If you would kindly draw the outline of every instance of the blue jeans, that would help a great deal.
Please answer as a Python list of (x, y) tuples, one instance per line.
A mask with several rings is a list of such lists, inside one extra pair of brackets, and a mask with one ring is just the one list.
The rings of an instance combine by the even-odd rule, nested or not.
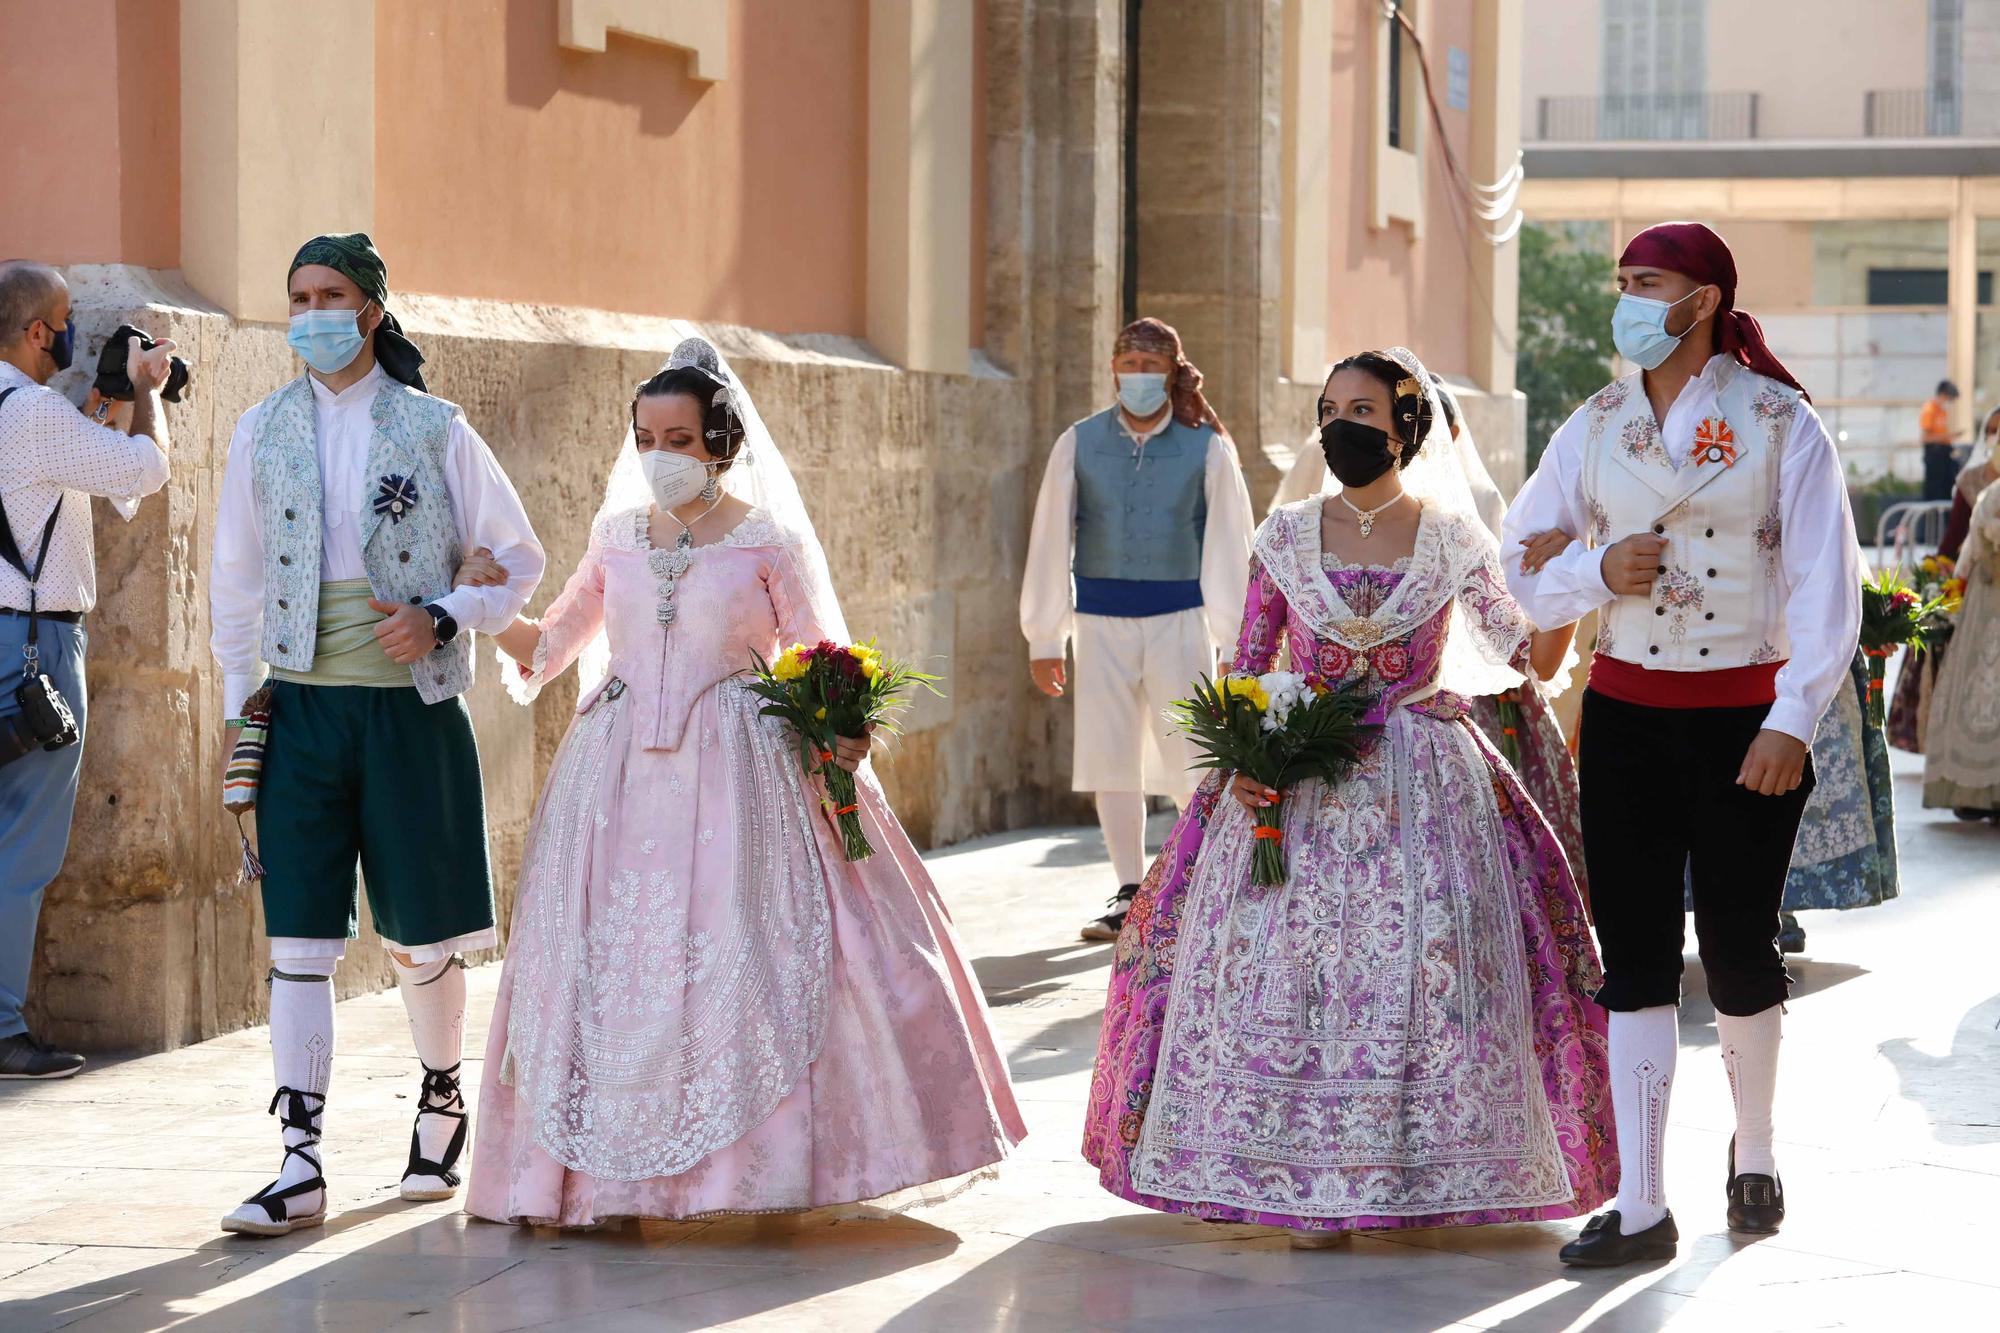
[[(31, 970), (38, 916), (44, 889), (62, 868), (69, 840), (83, 747), (81, 743), (53, 751), (35, 750), (0, 768), (0, 1039), (26, 1031), (22, 1013)], [(85, 658), (88, 634), (82, 626), (42, 620), (38, 624), (38, 646), (43, 672), (51, 678), (71, 708), (80, 734), (86, 723)], [(0, 614), (0, 722), (10, 722), (20, 711), (14, 695), (22, 676), (27, 619)]]

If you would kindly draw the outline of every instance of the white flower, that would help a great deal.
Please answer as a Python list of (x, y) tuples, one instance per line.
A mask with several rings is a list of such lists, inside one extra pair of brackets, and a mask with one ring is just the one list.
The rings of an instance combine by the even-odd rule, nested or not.
[(1289, 672), (1272, 672), (1258, 677), (1258, 683), (1270, 699), (1261, 724), (1264, 731), (1273, 732), (1282, 727), (1294, 708), (1309, 695), (1309, 688), (1304, 674)]

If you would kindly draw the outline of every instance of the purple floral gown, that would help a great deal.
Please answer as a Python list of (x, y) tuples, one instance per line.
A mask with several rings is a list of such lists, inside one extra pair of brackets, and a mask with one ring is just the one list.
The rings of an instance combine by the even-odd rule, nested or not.
[(1251, 884), (1251, 819), (1213, 774), (1180, 819), (1132, 905), (1116, 950), (1083, 1148), (1110, 1192), (1149, 1207), (1216, 1220), (1324, 1230), (1417, 1227), (1563, 1218), (1589, 1212), (1616, 1191), (1603, 1013), (1589, 999), (1601, 979), (1575, 883), (1559, 845), (1514, 774), (1466, 718), (1464, 701), (1436, 689), (1455, 600), (1466, 601), (1488, 655), (1520, 662), (1532, 629), (1505, 591), (1490, 537), (1464, 518), (1426, 511), (1413, 555), (1390, 570), (1322, 562), (1317, 498), (1276, 510), (1259, 533), (1235, 670), (1267, 672), (1288, 643), (1294, 667), (1381, 691), (1379, 739), (1338, 786), (1309, 781), (1288, 792), (1282, 816), (1291, 877), (1276, 889)]

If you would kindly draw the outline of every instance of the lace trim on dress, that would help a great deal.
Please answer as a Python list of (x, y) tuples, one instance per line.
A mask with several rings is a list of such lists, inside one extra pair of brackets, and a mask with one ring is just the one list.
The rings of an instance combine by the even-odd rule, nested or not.
[[(551, 775), (538, 837), (523, 876), (520, 910), (534, 914), (516, 956), (516, 986), (566, 1001), (554, 1015), (522, 1005), (511, 1014), (507, 1059), (536, 1142), (565, 1168), (603, 1178), (629, 1181), (680, 1174), (762, 1122), (818, 1057), (825, 1028), (831, 943), (829, 892), (810, 824), (813, 816), (794, 757), (776, 725), (759, 716), (756, 698), (734, 681), (717, 686), (721, 740), (733, 807), (760, 815), (738, 823), (731, 913), (700, 930), (677, 934), (659, 901), (693, 887), (649, 882), (636, 871), (593, 866), (601, 799), (623, 766), (612, 740), (619, 706), (597, 708), (576, 723)], [(613, 899), (609, 912), (579, 929), (580, 897), (589, 874), (612, 874)], [(642, 980), (628, 991), (619, 978)]]
[(500, 665), (503, 684), (510, 698), (517, 704), (529, 705), (535, 702), (547, 681), (550, 647), (550, 638), (545, 631), (538, 639), (536, 649), (526, 670), (503, 651), (496, 649), (496, 657)]
[(1396, 559), (1386, 566), (1378, 563), (1358, 562), (1348, 562), (1333, 553), (1323, 551), (1321, 557), (1321, 567), (1331, 572), (1358, 570), (1405, 574), (1410, 570), (1415, 557), (1414, 553)]

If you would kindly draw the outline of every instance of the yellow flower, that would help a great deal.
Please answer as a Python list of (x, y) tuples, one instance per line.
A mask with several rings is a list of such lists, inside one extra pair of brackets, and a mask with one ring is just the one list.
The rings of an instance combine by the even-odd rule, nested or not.
[(881, 654), (878, 650), (871, 648), (864, 648), (858, 654), (864, 676), (872, 684), (879, 683), (884, 673)]
[(1268, 709), (1270, 701), (1267, 693), (1255, 677), (1240, 675), (1231, 675), (1223, 678), (1220, 684), (1224, 698), (1235, 697), (1244, 699), (1260, 712)]
[(772, 675), (777, 680), (787, 682), (802, 678), (806, 671), (803, 656), (806, 650), (802, 644), (794, 644), (782, 653), (772, 667)]
[(816, 720), (824, 721), (827, 717), (827, 708), (821, 707), (815, 713)]

